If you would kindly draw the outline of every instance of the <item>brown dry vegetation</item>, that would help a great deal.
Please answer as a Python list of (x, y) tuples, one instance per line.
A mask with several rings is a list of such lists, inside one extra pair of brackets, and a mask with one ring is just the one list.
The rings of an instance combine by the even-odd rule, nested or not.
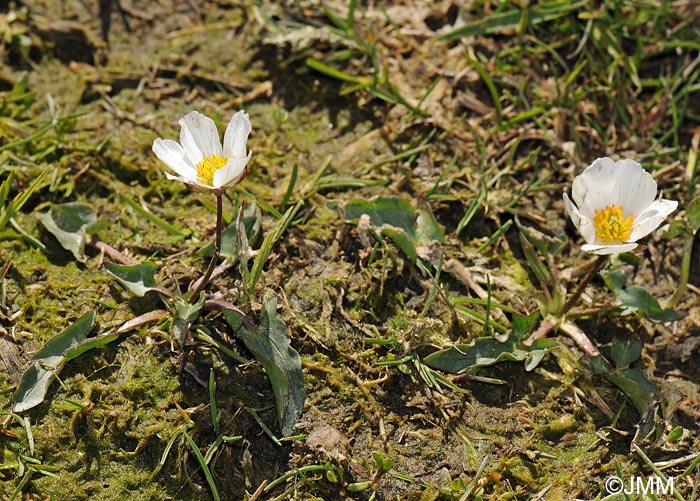
[[(367, 1), (86, 0), (59, 2), (25, 0), (0, 3), (0, 165), (2, 176), (14, 172), (12, 194), (21, 192), (45, 169), (48, 177), (2, 234), (3, 287), (0, 346), (0, 460), (0, 497), (19, 499), (214, 499), (184, 429), (204, 455), (219, 435), (211, 419), (208, 374), (213, 370), (222, 434), (239, 440), (218, 445), (209, 467), (220, 499), (603, 499), (608, 475), (649, 475), (661, 467), (684, 499), (697, 499), (700, 402), (698, 267), (694, 253), (687, 290), (676, 308), (689, 314), (677, 322), (655, 323), (641, 315), (620, 315), (619, 302), (599, 276), (589, 284), (569, 315), (609, 359), (614, 339), (639, 340), (645, 349), (634, 365), (655, 387), (642, 410), (606, 377), (596, 374), (581, 347), (555, 328), (548, 335), (558, 343), (532, 371), (521, 362), (504, 362), (458, 375), (431, 370), (422, 360), (439, 349), (487, 335), (509, 334), (514, 317), (537, 313), (547, 301), (520, 239), (525, 230), (556, 251), (538, 258), (558, 276), (550, 291), (574, 290), (587, 258), (560, 201), (575, 175), (597, 157), (634, 158), (653, 174), (665, 197), (681, 201), (672, 219), (683, 220), (696, 189), (700, 128), (699, 7), (693, 2), (582, 1), (545, 3), (443, 0)], [(110, 257), (89, 245), (85, 264), (63, 250), (35, 219), (50, 206), (78, 200), (91, 206), (99, 218), (92, 235), (130, 258), (157, 263), (159, 284), (184, 291), (208, 264), (198, 251), (214, 238), (213, 199), (167, 180), (150, 147), (156, 137), (177, 138), (179, 117), (196, 108), (222, 124), (243, 107), (253, 123), (251, 172), (239, 187), (228, 189), (224, 212), (230, 218), (239, 202), (260, 206), (263, 237), (274, 229), (280, 215), (302, 198), (304, 203), (269, 255), (258, 289), (247, 295), (236, 265), (214, 279), (207, 292), (259, 317), (264, 292), (275, 294), (293, 346), (302, 357), (306, 402), (296, 436), (276, 444), (262, 428), (279, 435), (269, 381), (258, 363), (238, 363), (210, 343), (194, 338), (183, 350), (173, 340), (167, 319), (146, 324), (68, 363), (43, 404), (25, 413), (27, 427), (9, 415), (12, 395), (32, 354), (86, 311), (96, 310), (100, 333), (161, 306), (156, 297), (131, 298), (103, 269)], [(615, 267), (659, 300), (670, 298), (679, 285), (683, 253), (696, 250), (691, 239), (657, 233)], [(346, 220), (347, 205), (382, 195), (404, 199), (436, 232), (417, 242), (417, 257), (366, 219)], [(246, 359), (253, 358), (215, 311), (199, 319), (221, 343)], [(374, 452), (394, 461), (392, 470), (378, 477)], [(175, 227), (171, 233), (144, 214)], [(461, 25), (472, 30), (450, 36)]]

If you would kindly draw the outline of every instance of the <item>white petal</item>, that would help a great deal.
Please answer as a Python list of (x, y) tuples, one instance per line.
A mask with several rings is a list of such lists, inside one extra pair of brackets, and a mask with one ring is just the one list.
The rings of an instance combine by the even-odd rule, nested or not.
[(175, 172), (184, 178), (189, 179), (196, 179), (196, 170), (187, 157), (184, 150), (180, 144), (173, 140), (157, 138), (153, 144), (152, 149), (156, 156)]
[(216, 189), (227, 185), (232, 182), (236, 182), (241, 178), (245, 171), (246, 166), (252, 155), (251, 151), (247, 157), (242, 159), (236, 158), (230, 158), (226, 166), (218, 170), (214, 174), (213, 185)]
[(640, 214), (638, 218), (634, 220), (634, 226), (629, 239), (632, 241), (636, 241), (652, 232), (677, 208), (678, 202), (670, 200), (659, 200), (651, 203), (645, 211)]
[(175, 180), (180, 181), (186, 184), (191, 186), (195, 186), (209, 190), (213, 189), (213, 186), (206, 185), (200, 182), (195, 179), (192, 179), (180, 176), (176, 176), (166, 173), (167, 178), (171, 180)]
[(246, 157), (246, 142), (251, 131), (251, 124), (247, 113), (241, 110), (232, 117), (227, 127), (224, 137), (224, 142), (223, 146), (224, 156), (242, 159)]
[(599, 245), (585, 244), (580, 248), (586, 252), (590, 252), (599, 255), (603, 255), (618, 254), (623, 252), (627, 252), (637, 247), (637, 243), (625, 243), (627, 244), (611, 245)]
[(572, 222), (577, 229), (579, 228), (580, 222), (581, 217), (577, 208), (570, 199), (566, 193), (563, 193), (563, 199), (565, 208)]
[(593, 220), (583, 216), (582, 215), (581, 220), (579, 227), (579, 231), (585, 242), (589, 244), (594, 244), (596, 238), (595, 233), (595, 229), (594, 225)]
[(624, 218), (629, 215), (636, 217), (653, 201), (657, 191), (657, 185), (651, 175), (643, 169), (641, 165), (633, 160), (627, 159), (616, 162), (607, 157), (597, 158), (581, 175), (575, 178), (572, 189), (573, 198), (582, 214), (593, 219), (596, 210), (600, 210), (611, 205), (622, 206)]
[(581, 214), (576, 206), (571, 201), (566, 193), (564, 193), (564, 205), (574, 225), (587, 243), (592, 244), (595, 240), (595, 229), (593, 225), (593, 221), (589, 218)]
[(632, 215), (634, 219), (639, 216), (655, 199), (657, 192), (657, 183), (649, 173), (643, 169), (641, 165), (633, 160), (626, 159), (617, 162), (615, 165), (614, 178), (614, 187), (611, 197), (610, 203), (619, 206), (623, 208), (623, 218)]
[(179, 121), (181, 126), (180, 141), (188, 157), (193, 165), (199, 164), (203, 158), (212, 155), (222, 156), (222, 149), (217, 128), (215, 122), (210, 118), (205, 116), (198, 112), (194, 111), (188, 114)]
[(574, 201), (578, 207), (580, 213), (590, 219), (594, 219), (595, 210), (599, 210), (608, 205), (614, 185), (614, 178), (615, 164), (610, 158), (604, 157), (597, 159), (578, 176), (574, 180), (572, 187), (572, 196)]

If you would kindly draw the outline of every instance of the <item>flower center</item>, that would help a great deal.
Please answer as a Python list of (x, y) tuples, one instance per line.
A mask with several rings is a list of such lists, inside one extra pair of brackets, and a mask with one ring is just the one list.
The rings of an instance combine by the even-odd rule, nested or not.
[(596, 236), (604, 244), (608, 245), (625, 243), (630, 235), (632, 227), (632, 216), (630, 215), (623, 219), (622, 214), (622, 207), (613, 205), (607, 206), (601, 210), (596, 210), (593, 222)]
[(213, 154), (202, 159), (203, 160), (196, 165), (197, 176), (197, 180), (201, 183), (209, 186), (213, 186), (214, 173), (221, 168), (225, 166), (227, 162), (227, 158)]

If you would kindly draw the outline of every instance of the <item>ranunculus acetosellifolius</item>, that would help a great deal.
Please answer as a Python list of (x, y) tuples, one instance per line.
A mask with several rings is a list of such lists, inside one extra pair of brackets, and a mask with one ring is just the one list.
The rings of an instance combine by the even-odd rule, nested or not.
[(626, 159), (616, 162), (607, 157), (597, 159), (578, 176), (573, 180), (572, 193), (573, 202), (565, 192), (563, 196), (565, 207), (574, 225), (585, 240), (582, 250), (600, 255), (615, 254), (629, 251), (635, 248), (638, 240), (654, 231), (677, 207), (678, 201), (657, 199), (657, 184), (650, 174), (644, 170), (640, 164), (633, 160)]
[(213, 120), (196, 111), (192, 111), (178, 121), (181, 126), (180, 142), (159, 138), (154, 141), (152, 148), (157, 157), (178, 175), (166, 174), (169, 179), (176, 179), (195, 189), (219, 190), (232, 183), (237, 183), (245, 176), (247, 164), (253, 152), (247, 152), (246, 143), (252, 127), (247, 113), (239, 110), (231, 119), (227, 127), (222, 146), (217, 128)]

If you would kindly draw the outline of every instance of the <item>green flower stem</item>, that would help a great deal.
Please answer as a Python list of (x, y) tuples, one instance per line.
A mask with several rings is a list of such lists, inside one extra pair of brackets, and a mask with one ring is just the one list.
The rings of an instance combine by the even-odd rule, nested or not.
[(674, 309), (680, 301), (685, 292), (689, 277), (692, 259), (692, 248), (695, 235), (691, 233), (686, 235), (683, 246), (682, 257), (680, 281), (676, 290), (672, 297), (667, 300), (664, 306), (665, 309)]
[(217, 198), (217, 210), (215, 236), (215, 247), (213, 256), (206, 272), (193, 292), (189, 300), (190, 304), (195, 304), (198, 300), (201, 293), (208, 283), (211, 277), (219, 257), (221, 248), (221, 240), (223, 224), (223, 189), (212, 190)]

